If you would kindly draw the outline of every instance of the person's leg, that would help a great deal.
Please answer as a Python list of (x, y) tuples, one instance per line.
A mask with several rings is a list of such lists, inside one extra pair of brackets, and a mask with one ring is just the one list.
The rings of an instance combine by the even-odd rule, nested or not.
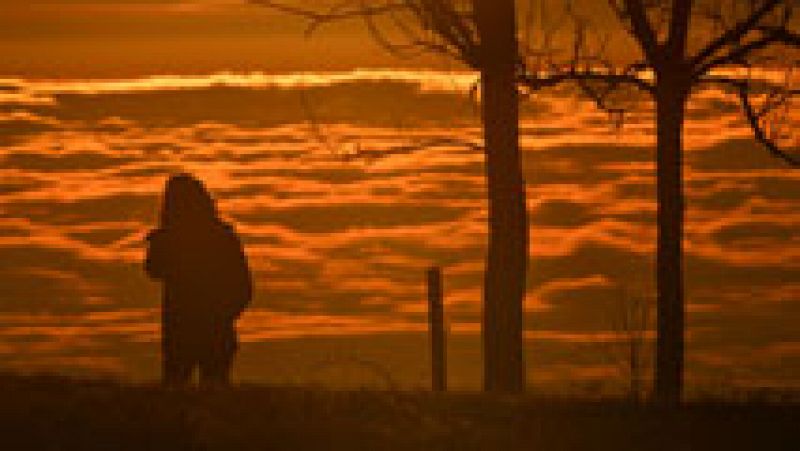
[(230, 375), (233, 359), (226, 359), (218, 358), (213, 360), (209, 359), (201, 363), (200, 368), (200, 385), (204, 387), (217, 387), (230, 385)]
[(169, 387), (184, 387), (190, 384), (192, 370), (194, 365), (193, 361), (181, 347), (181, 341), (179, 335), (179, 330), (174, 321), (165, 320), (162, 325), (162, 384)]
[(162, 380), (164, 386), (177, 388), (189, 386), (192, 370), (194, 365), (187, 359), (181, 359), (174, 356), (164, 360)]
[(209, 347), (208, 352), (201, 358), (200, 365), (200, 384), (203, 386), (226, 386), (230, 384), (230, 375), (236, 350), (236, 341), (235, 330), (233, 322), (226, 321), (215, 325), (213, 328), (213, 340)]

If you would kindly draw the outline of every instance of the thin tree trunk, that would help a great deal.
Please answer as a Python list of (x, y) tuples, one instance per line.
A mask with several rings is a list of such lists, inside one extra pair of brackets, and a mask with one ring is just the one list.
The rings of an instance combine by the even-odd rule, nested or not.
[(687, 94), (680, 84), (663, 77), (660, 81), (656, 96), (657, 110), (657, 179), (658, 219), (657, 272), (657, 332), (655, 390), (656, 401), (667, 406), (680, 404), (683, 382), (684, 354), (684, 326), (685, 320), (683, 270), (684, 195), (682, 171), (682, 155), (683, 151), (682, 136)]
[(482, 48), (482, 103), (486, 150), (486, 164), (489, 210), (489, 238), (484, 290), (483, 321), (484, 387), (486, 391), (521, 392), (525, 387), (525, 373), (523, 327), (523, 305), (525, 293), (528, 253), (528, 219), (519, 145), (519, 100), (516, 84), (517, 43), (515, 5), (514, 0), (474, 0), (476, 17)]

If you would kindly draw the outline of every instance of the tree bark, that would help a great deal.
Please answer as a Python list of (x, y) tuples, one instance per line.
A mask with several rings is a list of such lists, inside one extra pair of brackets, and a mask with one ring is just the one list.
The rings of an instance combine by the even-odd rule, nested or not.
[(682, 163), (683, 148), (682, 137), (688, 91), (681, 82), (677, 81), (668, 74), (659, 74), (656, 98), (657, 118), (657, 215), (658, 227), (657, 250), (657, 329), (655, 387), (656, 401), (667, 406), (680, 404), (683, 384), (685, 307), (684, 302), (683, 263), (684, 192), (683, 186)]
[(525, 185), (521, 164), (519, 141), (519, 98), (516, 86), (517, 43), (515, 5), (514, 0), (474, 0), (474, 8), (481, 44), (482, 109), (484, 126), (489, 215), (488, 251), (484, 284), (483, 319), (484, 385), (485, 391), (502, 392), (522, 392), (525, 386), (523, 315), (529, 245)]

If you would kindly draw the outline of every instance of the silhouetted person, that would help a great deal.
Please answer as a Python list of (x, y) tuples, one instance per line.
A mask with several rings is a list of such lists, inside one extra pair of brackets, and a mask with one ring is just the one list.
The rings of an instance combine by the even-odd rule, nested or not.
[(195, 367), (199, 367), (201, 385), (227, 385), (237, 345), (235, 322), (251, 300), (252, 286), (250, 271), (240, 242), (232, 226), (219, 219), (214, 200), (200, 181), (189, 175), (183, 174), (172, 177), (166, 184), (159, 228), (148, 234), (148, 249), (145, 268), (149, 276), (163, 283), (162, 329), (163, 381), (165, 385), (180, 386), (188, 384)]

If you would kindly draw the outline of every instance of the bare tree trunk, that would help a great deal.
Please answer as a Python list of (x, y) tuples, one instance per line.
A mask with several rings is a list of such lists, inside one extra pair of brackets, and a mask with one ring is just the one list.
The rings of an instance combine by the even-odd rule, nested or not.
[(684, 352), (684, 325), (685, 319), (683, 273), (684, 196), (682, 170), (682, 155), (683, 151), (682, 136), (688, 90), (684, 88), (684, 84), (667, 74), (660, 74), (656, 96), (657, 110), (657, 186), (658, 210), (657, 281), (657, 339), (655, 381), (655, 397), (660, 404), (675, 405), (680, 404), (683, 382)]
[(486, 391), (509, 392), (522, 392), (525, 387), (523, 316), (528, 254), (528, 219), (526, 206), (525, 185), (521, 167), (519, 143), (519, 100), (516, 84), (517, 47), (515, 5), (514, 0), (474, 0), (476, 20), (481, 41), (482, 89), (482, 103), (486, 150), (486, 163), (489, 210), (489, 238), (484, 290), (483, 321), (484, 387)]

